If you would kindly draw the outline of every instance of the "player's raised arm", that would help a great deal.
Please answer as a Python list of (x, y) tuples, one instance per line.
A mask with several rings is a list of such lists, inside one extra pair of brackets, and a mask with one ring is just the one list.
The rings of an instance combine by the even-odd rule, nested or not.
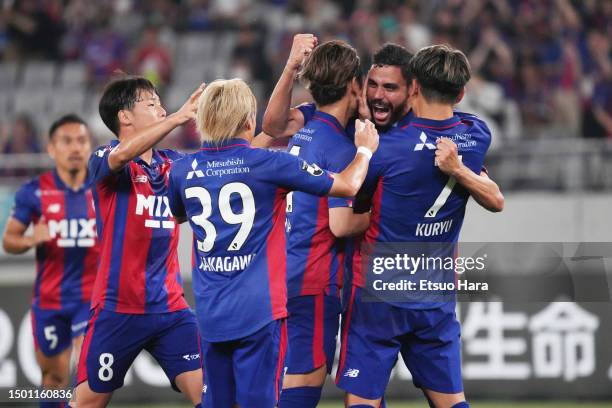
[(447, 138), (441, 138), (437, 140), (436, 160), (441, 171), (455, 178), (459, 184), (466, 188), (472, 197), (484, 208), (492, 212), (499, 212), (503, 210), (504, 204), (504, 197), (496, 183), (488, 177), (487, 173), (482, 170), (480, 174), (476, 174), (459, 160), (457, 146), (453, 141)]
[(296, 108), (290, 108), (293, 86), (295, 80), (302, 64), (312, 51), (317, 44), (317, 38), (311, 34), (297, 34), (294, 38), (290, 54), (285, 67), (273, 91), (268, 103), (263, 119), (262, 127), (265, 133), (270, 136), (276, 138), (291, 136), (297, 132), (304, 124), (304, 117), (301, 111)]
[(340, 173), (335, 175), (333, 184), (329, 193), (330, 196), (351, 197), (356, 195), (364, 181), (367, 174), (369, 163), (372, 155), (378, 147), (379, 140), (379, 136), (373, 123), (368, 120), (364, 121), (356, 120), (355, 144), (357, 147), (357, 152), (353, 161)]
[[(139, 131), (127, 140), (121, 140), (119, 144), (109, 153), (108, 160), (109, 168), (114, 171), (120, 169), (133, 159), (150, 149), (171, 131), (175, 128), (186, 123), (190, 120), (195, 119), (195, 114), (197, 107), (197, 101), (205, 87), (203, 83), (193, 92), (189, 98), (178, 111), (170, 115), (166, 116), (164, 120), (155, 123)], [(117, 113), (119, 122), (123, 121), (128, 122), (130, 119), (128, 112), (122, 110)], [(150, 100), (151, 104), (159, 103), (159, 98), (155, 95), (156, 100)]]

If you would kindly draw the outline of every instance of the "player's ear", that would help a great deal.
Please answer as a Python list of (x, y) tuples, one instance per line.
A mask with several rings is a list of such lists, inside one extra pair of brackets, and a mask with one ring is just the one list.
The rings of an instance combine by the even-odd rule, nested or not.
[(117, 115), (119, 122), (120, 125), (127, 126), (131, 124), (132, 122), (132, 114), (128, 110), (124, 109), (118, 111)]
[(460, 92), (455, 101), (455, 104), (458, 104), (463, 98), (465, 94), (465, 87), (463, 87)]
[(52, 159), (55, 160), (56, 156), (56, 151), (53, 138), (50, 138), (47, 144), (47, 152)]
[(408, 91), (408, 95), (409, 99), (417, 96), (420, 92), (419, 86), (417, 81), (414, 77), (409, 85)]

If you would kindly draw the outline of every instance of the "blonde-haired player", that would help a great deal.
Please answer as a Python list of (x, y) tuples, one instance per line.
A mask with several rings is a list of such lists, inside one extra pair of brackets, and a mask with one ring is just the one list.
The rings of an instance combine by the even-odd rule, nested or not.
[(208, 86), (199, 98), (196, 119), (203, 143), (199, 151), (175, 163), (169, 178), (170, 206), (175, 217), (187, 217), (196, 235), (197, 268), (193, 276), (197, 316), (201, 333), (205, 391), (202, 404), (217, 407), (249, 406), (270, 408), (277, 403), (282, 379), (287, 336), (286, 332), (285, 229), (285, 195), (293, 189), (319, 195), (353, 196), (360, 187), (367, 172), (369, 160), (378, 145), (378, 135), (372, 123), (359, 123), (355, 138), (358, 149), (354, 159), (343, 172), (334, 174), (286, 153), (254, 148), (249, 145), (255, 134), (256, 105), (254, 96), (246, 83), (239, 79), (215, 81)]

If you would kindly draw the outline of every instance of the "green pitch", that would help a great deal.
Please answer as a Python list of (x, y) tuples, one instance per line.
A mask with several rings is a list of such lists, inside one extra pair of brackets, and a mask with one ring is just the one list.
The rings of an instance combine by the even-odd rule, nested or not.
[[(612, 401), (608, 402), (543, 402), (511, 402), (471, 401), (470, 405), (475, 408), (612, 408)], [(390, 408), (427, 408), (427, 404), (420, 402), (389, 401), (386, 405)], [(120, 408), (188, 408), (188, 405), (159, 405), (147, 404), (145, 405), (114, 405), (115, 407)], [(319, 404), (319, 408), (343, 408), (342, 402), (327, 402)]]

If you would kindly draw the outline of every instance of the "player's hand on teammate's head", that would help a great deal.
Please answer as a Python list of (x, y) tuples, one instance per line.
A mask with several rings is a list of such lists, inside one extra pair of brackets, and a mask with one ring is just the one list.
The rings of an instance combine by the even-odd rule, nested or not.
[(309, 55), (318, 43), (317, 37), (312, 34), (296, 34), (294, 37), (292, 47), (287, 62), (287, 66), (292, 69), (298, 70)]
[(203, 82), (190, 96), (186, 102), (183, 105), (177, 112), (177, 114), (181, 121), (181, 124), (185, 123), (191, 120), (195, 120), (199, 98), (207, 85)]
[(37, 246), (41, 244), (50, 240), (51, 238), (49, 231), (48, 226), (43, 216), (38, 223), (34, 224), (33, 229), (32, 238), (32, 242), (33, 246)]
[(355, 145), (358, 147), (362, 146), (368, 149), (373, 152), (377, 150), (379, 143), (379, 136), (374, 124), (369, 119), (363, 120), (357, 119), (355, 123)]
[(446, 137), (436, 139), (435, 162), (441, 171), (448, 175), (452, 176), (461, 168), (462, 164), (459, 158), (457, 145), (450, 139)]

